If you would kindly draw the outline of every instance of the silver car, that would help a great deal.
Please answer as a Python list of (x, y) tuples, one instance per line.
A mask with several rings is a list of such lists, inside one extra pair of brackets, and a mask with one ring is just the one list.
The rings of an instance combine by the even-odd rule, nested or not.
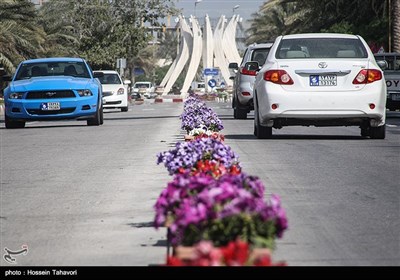
[(268, 54), (273, 44), (271, 43), (265, 43), (261, 44), (253, 44), (247, 47), (242, 60), (240, 66), (236, 63), (230, 63), (229, 68), (235, 73), (230, 79), (234, 79), (233, 90), (232, 107), (234, 110), (234, 119), (246, 119), (249, 112), (254, 109), (253, 96), (253, 85), (257, 71), (247, 69), (245, 66), (246, 63), (250, 61), (257, 61), (260, 67), (264, 64)]
[(387, 99), (386, 108), (391, 111), (395, 111), (396, 109), (400, 109), (400, 53), (378, 53), (374, 55), (377, 62), (382, 61), (386, 62), (384, 68), (383, 66), (384, 75), (387, 87)]

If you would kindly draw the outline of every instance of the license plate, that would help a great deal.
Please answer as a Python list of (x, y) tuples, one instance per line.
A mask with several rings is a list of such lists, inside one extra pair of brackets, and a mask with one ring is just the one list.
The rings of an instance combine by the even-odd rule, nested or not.
[(60, 110), (60, 103), (58, 102), (49, 102), (45, 103), (41, 103), (41, 110), (45, 111), (49, 111)]
[(391, 96), (391, 100), (396, 101), (400, 101), (400, 93), (398, 94), (392, 94)]
[(337, 86), (337, 76), (335, 75), (310, 75), (310, 86)]

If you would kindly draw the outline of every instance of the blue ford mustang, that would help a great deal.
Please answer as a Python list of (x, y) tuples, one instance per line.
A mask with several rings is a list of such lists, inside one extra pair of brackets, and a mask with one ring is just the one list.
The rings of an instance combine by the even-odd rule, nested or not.
[(97, 126), (103, 124), (102, 91), (102, 87), (99, 81), (96, 77), (101, 76), (101, 72), (94, 76), (93, 72), (88, 64), (84, 59), (78, 58), (42, 58), (23, 61), (18, 67), (14, 76), (9, 78), (10, 83), (4, 91), (5, 111), (5, 122), (6, 128), (23, 128), (26, 121), (32, 120), (43, 121), (48, 120), (71, 119), (83, 119), (87, 120), (87, 125), (92, 125)]

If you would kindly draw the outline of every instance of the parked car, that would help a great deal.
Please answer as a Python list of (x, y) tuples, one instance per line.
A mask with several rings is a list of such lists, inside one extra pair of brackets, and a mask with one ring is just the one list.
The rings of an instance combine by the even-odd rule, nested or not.
[[(382, 72), (377, 63), (372, 52), (362, 37), (355, 35), (319, 33), (315, 34), (302, 34), (279, 36), (272, 47), (265, 63), (257, 75), (254, 86), (254, 133), (259, 138), (271, 138), (273, 129), (296, 125), (309, 126), (359, 126), (363, 137), (369, 137), (377, 139), (385, 139), (385, 120), (386, 86)], [(248, 62), (245, 67), (251, 71), (258, 71), (260, 65), (256, 62)]]
[(94, 73), (98, 73), (102, 72), (103, 76), (99, 79), (103, 89), (103, 109), (121, 109), (122, 112), (127, 112), (129, 107), (128, 106), (128, 85), (132, 82), (129, 80), (124, 80), (123, 82), (118, 72), (111, 70), (102, 70), (100, 71), (94, 71)]
[(24, 128), (25, 122), (33, 120), (38, 121), (68, 119), (87, 119), (87, 125), (92, 125), (97, 126), (103, 124), (102, 91), (102, 87), (99, 81), (96, 77), (101, 77), (93, 73), (89, 65), (84, 59), (78, 58), (45, 58), (41, 59), (34, 59), (21, 62), (17, 68), (15, 75), (6, 79), (10, 82), (4, 92), (5, 104), (5, 124), (6, 128)]
[(158, 95), (157, 94), (153, 92), (155, 91), (154, 84), (151, 82), (145, 82), (141, 81), (143, 82), (136, 82), (133, 87), (133, 93), (138, 93), (142, 96), (146, 97), (147, 98), (154, 98)]
[(254, 109), (253, 96), (253, 86), (255, 78), (257, 71), (251, 71), (245, 67), (246, 63), (250, 61), (257, 61), (261, 67), (264, 63), (269, 51), (273, 43), (265, 43), (263, 44), (253, 44), (247, 47), (242, 60), (240, 66), (236, 63), (230, 63), (229, 67), (233, 73), (232, 79), (234, 80), (233, 85), (233, 91), (232, 106), (234, 113), (234, 119), (246, 119), (249, 112)]
[(387, 97), (386, 108), (392, 111), (397, 110), (395, 109), (400, 109), (400, 53), (378, 53), (374, 55), (378, 63), (382, 61), (384, 62), (382, 69), (383, 70), (386, 83), (387, 87)]

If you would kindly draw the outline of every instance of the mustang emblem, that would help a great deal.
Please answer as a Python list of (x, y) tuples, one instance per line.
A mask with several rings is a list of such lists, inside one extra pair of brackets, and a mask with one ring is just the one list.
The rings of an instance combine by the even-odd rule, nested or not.
[(45, 94), (50, 97), (51, 97), (57, 94), (57, 92), (46, 92)]

